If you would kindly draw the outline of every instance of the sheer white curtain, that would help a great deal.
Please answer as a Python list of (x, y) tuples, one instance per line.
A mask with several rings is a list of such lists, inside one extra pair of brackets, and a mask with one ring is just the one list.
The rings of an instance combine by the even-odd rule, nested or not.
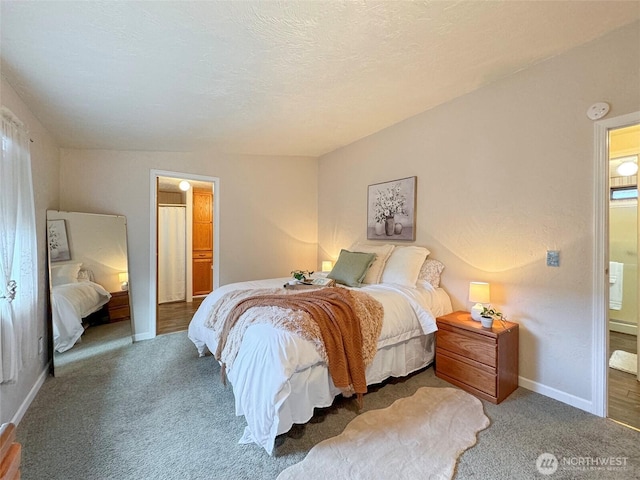
[(186, 207), (160, 206), (158, 222), (159, 226), (158, 250), (159, 254), (158, 265), (158, 303), (186, 300)]
[(0, 383), (11, 383), (16, 381), (24, 360), (33, 356), (36, 349), (35, 326), (37, 306), (37, 260), (35, 216), (28, 134), (20, 121), (7, 109), (2, 107), (2, 153), (0, 164)]

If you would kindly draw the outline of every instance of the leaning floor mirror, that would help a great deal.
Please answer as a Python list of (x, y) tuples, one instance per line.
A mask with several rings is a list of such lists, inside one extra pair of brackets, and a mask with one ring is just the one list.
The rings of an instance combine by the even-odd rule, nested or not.
[(122, 216), (48, 210), (47, 215), (47, 228), (52, 345), (53, 349), (53, 374), (57, 377), (100, 361), (105, 356), (132, 343), (132, 321), (128, 272), (126, 218)]

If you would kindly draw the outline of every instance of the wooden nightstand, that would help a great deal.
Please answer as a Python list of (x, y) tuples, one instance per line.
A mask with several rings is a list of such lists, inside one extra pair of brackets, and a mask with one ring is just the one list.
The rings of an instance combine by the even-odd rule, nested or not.
[(0, 478), (10, 480), (16, 480), (20, 479), (20, 467), (22, 452), (21, 444), (16, 442), (15, 435), (15, 425), (12, 423), (5, 423), (0, 426)]
[(128, 319), (130, 318), (130, 313), (129, 296), (128, 291), (119, 291), (117, 292), (111, 292), (111, 298), (107, 305), (108, 314), (110, 323)]
[(493, 403), (500, 403), (518, 387), (518, 356), (519, 334), (518, 324), (506, 321), (504, 328), (500, 321), (495, 320), (492, 329), (483, 328), (480, 323), (472, 320), (468, 312), (458, 311), (436, 319), (438, 328), (436, 335), (436, 359), (435, 368), (436, 376), (456, 385), (466, 391)]

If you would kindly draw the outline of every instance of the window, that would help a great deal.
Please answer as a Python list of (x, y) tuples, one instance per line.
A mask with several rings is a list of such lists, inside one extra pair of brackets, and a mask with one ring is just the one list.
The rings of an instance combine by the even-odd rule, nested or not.
[(0, 343), (2, 354), (0, 361), (0, 383), (11, 383), (16, 381), (25, 360), (32, 357), (37, 350), (35, 328), (37, 305), (37, 260), (35, 216), (28, 134), (23, 125), (12, 112), (2, 106), (1, 150), (0, 165), (0, 204), (2, 208), (0, 219)]
[(619, 187), (611, 188), (610, 195), (610, 200), (612, 201), (634, 199), (638, 199), (638, 189), (636, 185), (631, 187)]

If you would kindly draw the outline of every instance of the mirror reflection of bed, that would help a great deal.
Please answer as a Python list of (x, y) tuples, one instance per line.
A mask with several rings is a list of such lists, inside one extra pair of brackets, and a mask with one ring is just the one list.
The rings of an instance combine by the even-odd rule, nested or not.
[(70, 374), (90, 361), (99, 361), (101, 355), (111, 355), (114, 350), (122, 348), (132, 343), (133, 336), (128, 268), (126, 220), (124, 216), (48, 210), (47, 217), (51, 314), (54, 376)]

